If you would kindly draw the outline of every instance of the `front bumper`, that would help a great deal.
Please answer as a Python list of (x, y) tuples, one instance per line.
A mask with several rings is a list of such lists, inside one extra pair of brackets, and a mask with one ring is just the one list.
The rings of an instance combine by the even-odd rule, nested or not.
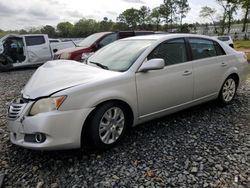
[[(34, 116), (29, 116), (24, 113), (19, 118), (14, 120), (8, 119), (7, 125), (10, 132), (10, 139), (12, 143), (25, 148), (40, 150), (56, 150), (67, 149), (80, 148), (81, 144), (81, 134), (83, 125), (88, 115), (94, 108), (88, 108), (84, 109), (65, 111), (57, 111), (42, 113), (38, 114)], [(45, 134), (46, 138), (44, 142), (40, 143), (25, 141), (25, 135), (30, 135), (40, 133)]]

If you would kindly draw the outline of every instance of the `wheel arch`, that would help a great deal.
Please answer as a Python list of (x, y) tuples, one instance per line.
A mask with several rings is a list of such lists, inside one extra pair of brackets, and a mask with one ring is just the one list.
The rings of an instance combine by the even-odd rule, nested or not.
[(83, 139), (86, 137), (87, 133), (87, 126), (89, 123), (95, 112), (97, 108), (107, 103), (114, 103), (122, 105), (131, 118), (127, 119), (129, 120), (129, 127), (133, 127), (132, 126), (134, 122), (134, 113), (131, 107), (128, 103), (123, 100), (119, 99), (110, 99), (103, 101), (97, 104), (93, 110), (89, 113), (86, 119), (83, 124), (81, 134), (81, 146), (82, 144), (85, 140)]
[(226, 80), (227, 79), (231, 76), (235, 78), (237, 82), (237, 86), (238, 88), (239, 84), (241, 81), (239, 74), (238, 69), (237, 67), (233, 67), (231, 68), (227, 71), (226, 72), (223, 77), (220, 84), (220, 88), (219, 88), (220, 90), (223, 84)]

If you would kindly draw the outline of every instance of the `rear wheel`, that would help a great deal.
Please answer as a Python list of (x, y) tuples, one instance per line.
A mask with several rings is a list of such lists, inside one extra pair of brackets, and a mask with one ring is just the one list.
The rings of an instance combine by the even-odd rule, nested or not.
[(236, 94), (237, 86), (237, 82), (235, 78), (233, 77), (228, 77), (223, 84), (219, 95), (219, 98), (218, 98), (220, 102), (224, 105), (228, 104), (232, 101)]
[(103, 150), (111, 148), (119, 142), (122, 138), (128, 126), (128, 114), (124, 107), (122, 105), (114, 103), (110, 102), (112, 103), (107, 103), (97, 108), (94, 113), (93, 113), (88, 125), (86, 134), (87, 138), (86, 143), (83, 143), (91, 147), (92, 149), (96, 149)]

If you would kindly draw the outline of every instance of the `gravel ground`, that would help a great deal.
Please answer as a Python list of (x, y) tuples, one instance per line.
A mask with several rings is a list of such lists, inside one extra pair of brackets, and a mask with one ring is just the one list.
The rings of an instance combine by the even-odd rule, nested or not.
[(80, 150), (45, 152), (32, 151), (14, 146), (10, 143), (5, 119), (6, 105), (20, 90), (34, 71), (34, 69), (14, 71), (9, 73), (0, 73), (0, 174), (5, 174), (4, 187), (116, 187), (221, 187), (232, 187), (239, 188), (250, 187), (250, 74), (246, 84), (238, 91), (238, 95), (231, 105), (221, 108), (214, 102), (207, 103), (136, 127), (123, 141), (118, 147), (103, 153), (91, 153)]

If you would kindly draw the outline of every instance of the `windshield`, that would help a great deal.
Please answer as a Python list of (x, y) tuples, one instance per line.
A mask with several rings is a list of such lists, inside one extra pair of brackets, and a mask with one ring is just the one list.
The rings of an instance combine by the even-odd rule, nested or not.
[(122, 72), (128, 70), (129, 68), (141, 54), (153, 41), (154, 40), (120, 40), (115, 42), (114, 42), (98, 51), (88, 59), (88, 63), (92, 63), (96, 64), (98, 63), (100, 68), (100, 64), (107, 69), (115, 71), (119, 71)]
[(82, 47), (89, 47), (95, 43), (98, 39), (107, 34), (108, 33), (96, 33), (94, 34), (93, 34), (89, 36), (77, 44), (77, 46)]

